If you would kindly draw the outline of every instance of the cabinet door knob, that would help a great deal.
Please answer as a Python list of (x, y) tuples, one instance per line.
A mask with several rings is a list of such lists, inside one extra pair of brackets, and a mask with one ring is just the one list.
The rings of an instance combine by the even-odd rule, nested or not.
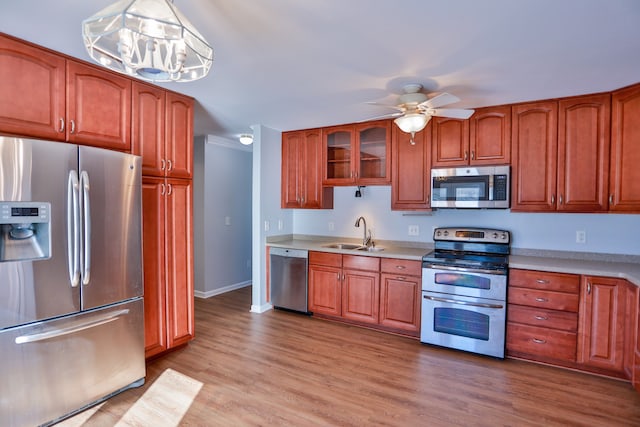
[(591, 294), (591, 284), (588, 280), (587, 285), (587, 294)]
[(609, 204), (612, 205), (613, 203), (613, 194), (610, 194), (609, 199)]
[(171, 171), (172, 169), (172, 162), (169, 158), (167, 161), (168, 165), (168, 171)]
[(546, 342), (546, 340), (534, 338), (531, 340), (535, 343), (540, 344), (545, 344)]
[(464, 155), (464, 159), (465, 161), (468, 160), (468, 151), (465, 150)]
[(167, 194), (169, 197), (172, 193), (172, 185), (170, 184), (168, 184), (168, 190)]
[(472, 150), (471, 153), (471, 160), (474, 160), (475, 158), (475, 150)]
[(71, 134), (75, 133), (75, 122), (72, 118), (72, 120), (70, 120), (71, 127), (70, 132)]
[(164, 172), (166, 165), (165, 159), (161, 159), (161, 170), (163, 170)]
[(561, 194), (559, 197), (559, 204), (563, 204), (563, 197)]
[(552, 195), (551, 198), (551, 204), (555, 204), (555, 195)]
[(59, 131), (58, 129), (59, 133), (60, 133), (64, 132), (65, 128), (65, 122), (64, 118), (61, 117), (59, 120), (60, 124)]
[(161, 184), (161, 195), (164, 196), (165, 194), (165, 184), (163, 184), (165, 183)]

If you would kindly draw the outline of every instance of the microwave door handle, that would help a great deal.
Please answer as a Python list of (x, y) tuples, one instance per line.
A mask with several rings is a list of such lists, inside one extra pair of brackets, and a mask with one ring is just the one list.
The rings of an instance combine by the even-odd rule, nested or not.
[(463, 301), (446, 298), (434, 297), (426, 295), (422, 298), (439, 302), (450, 303), (469, 306), (485, 308), (502, 309), (503, 305), (499, 304), (477, 303)]
[(80, 185), (82, 193), (83, 219), (82, 217), (83, 229), (83, 245), (81, 262), (82, 270), (82, 285), (88, 285), (90, 280), (91, 254), (91, 249), (90, 245), (91, 239), (90, 194), (90, 187), (89, 176), (86, 171), (82, 171), (80, 179)]
[(67, 194), (67, 250), (69, 278), (71, 287), (78, 287), (80, 278), (79, 255), (80, 245), (80, 235), (79, 224), (80, 220), (79, 197), (79, 182), (76, 169), (69, 172)]

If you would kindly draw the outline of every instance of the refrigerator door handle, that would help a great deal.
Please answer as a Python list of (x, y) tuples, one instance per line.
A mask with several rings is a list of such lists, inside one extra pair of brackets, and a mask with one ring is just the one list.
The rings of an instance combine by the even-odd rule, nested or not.
[(82, 285), (88, 285), (90, 281), (91, 259), (91, 249), (90, 245), (91, 239), (91, 227), (90, 204), (90, 199), (89, 195), (90, 191), (90, 185), (88, 171), (82, 171), (80, 178), (80, 185), (82, 193), (82, 200), (83, 216), (82, 220), (83, 226), (82, 241), (83, 239), (81, 263), (82, 273)]
[(124, 309), (117, 311), (108, 313), (100, 318), (92, 320), (82, 324), (70, 326), (63, 328), (59, 328), (44, 332), (33, 334), (19, 336), (15, 338), (15, 343), (20, 344), (31, 343), (56, 338), (62, 336), (67, 335), (116, 321), (120, 317), (129, 313), (130, 309)]
[(80, 235), (79, 224), (80, 220), (79, 197), (79, 182), (76, 170), (69, 171), (67, 195), (67, 227), (68, 269), (70, 283), (72, 287), (78, 287), (80, 278), (79, 255), (80, 245)]

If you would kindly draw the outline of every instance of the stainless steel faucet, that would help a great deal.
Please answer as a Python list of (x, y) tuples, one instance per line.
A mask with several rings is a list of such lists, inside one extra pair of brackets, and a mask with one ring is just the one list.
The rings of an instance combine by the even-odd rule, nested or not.
[(363, 216), (359, 216), (361, 217), (358, 217), (355, 223), (355, 227), (359, 227), (361, 220), (364, 224), (363, 245), (367, 247), (368, 247), (372, 244), (372, 240), (370, 230), (367, 234), (367, 227), (365, 218)]

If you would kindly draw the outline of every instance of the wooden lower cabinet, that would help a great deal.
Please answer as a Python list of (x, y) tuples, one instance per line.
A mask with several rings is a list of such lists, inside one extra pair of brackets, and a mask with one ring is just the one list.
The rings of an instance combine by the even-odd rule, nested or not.
[(575, 363), (576, 357), (580, 281), (578, 275), (512, 269), (509, 274), (507, 326), (507, 354), (509, 355), (551, 363)]
[(507, 355), (567, 367), (614, 377), (630, 379), (640, 392), (640, 308), (638, 287), (622, 279), (582, 275), (511, 269), (509, 279), (507, 329)]
[(145, 353), (148, 358), (190, 341), (194, 335), (193, 255), (192, 208), (192, 180), (168, 179), (149, 177), (143, 177), (142, 199), (143, 209), (144, 294), (145, 324)]
[(352, 322), (406, 335), (419, 336), (420, 319), (421, 262), (417, 261), (354, 255), (345, 255), (312, 251), (309, 254), (309, 309), (312, 313)]
[(624, 356), (626, 289), (626, 282), (620, 279), (588, 276), (583, 276), (581, 286), (581, 299), (578, 348), (578, 361), (581, 365), (608, 371), (612, 374), (622, 376), (624, 372)]

